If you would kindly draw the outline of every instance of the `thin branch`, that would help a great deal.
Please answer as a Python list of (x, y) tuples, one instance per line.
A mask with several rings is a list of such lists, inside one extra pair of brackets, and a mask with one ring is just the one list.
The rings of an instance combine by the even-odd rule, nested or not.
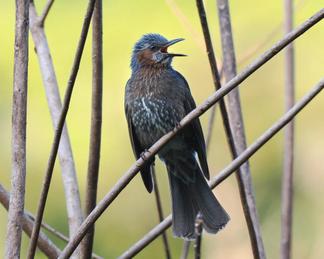
[(216, 109), (217, 105), (214, 105), (211, 109), (208, 122), (208, 127), (206, 137), (206, 150), (208, 156), (209, 152), (209, 150), (212, 137), (212, 135), (215, 119), (216, 113)]
[(54, 140), (52, 146), (44, 181), (41, 195), (39, 203), (36, 217), (35, 224), (32, 235), (28, 253), (28, 259), (34, 258), (36, 248), (36, 244), (44, 211), (51, 180), (54, 166), (58, 149), (59, 143), (69, 106), (76, 77), (78, 72), (79, 67), (86, 39), (93, 11), (95, 2), (95, 0), (89, 0), (89, 2), (86, 13), (83, 23), (82, 30), (76, 53), (67, 87), (64, 99), (62, 110), (57, 127), (55, 133)]
[[(92, 32), (92, 62), (93, 66), (92, 70), (92, 103), (91, 126), (89, 156), (86, 192), (85, 205), (85, 214), (87, 217), (96, 205), (97, 195), (97, 190), (100, 158), (101, 136), (102, 114), (102, 99), (103, 69), (102, 36), (102, 0), (97, 0), (94, 8), (92, 24), (93, 29)], [(81, 258), (87, 259), (91, 256), (93, 247), (95, 229), (94, 225), (89, 230), (81, 246)]]
[[(184, 127), (203, 114), (213, 105), (247, 78), (259, 68), (282, 50), (286, 46), (295, 39), (317, 23), (324, 17), (324, 9), (322, 9), (274, 45), (274, 46), (259, 57), (239, 74), (219, 90), (214, 93), (206, 99), (203, 103), (193, 110), (182, 119), (177, 127), (159, 139), (150, 149), (143, 153), (142, 157), (136, 161), (111, 189), (98, 204), (95, 208), (84, 221), (80, 227), (78, 233), (74, 235), (63, 251), (59, 259), (68, 258), (80, 242), (86, 233), (86, 232), (91, 226), (100, 216), (135, 176), (147, 160), (151, 158)], [(160, 224), (165, 224), (165, 219), (164, 221)]]
[[(41, 227), (46, 230), (53, 235), (63, 241), (67, 243), (68, 241), (69, 243), (69, 238), (51, 226), (43, 221), (42, 220)], [(25, 216), (26, 216), (34, 222), (35, 221), (35, 217), (30, 212), (26, 211), (25, 212)], [(91, 257), (95, 259), (102, 259), (102, 257), (94, 253), (93, 252)], [(1, 192), (1, 188), (0, 190)]]
[[(294, 123), (293, 121), (287, 125), (285, 132), (284, 157), (284, 163), (282, 183), (282, 216), (281, 225), (281, 259), (291, 259), (291, 246), (292, 226), (293, 186), (294, 142)], [(295, 83), (294, 66), (294, 48), (292, 42), (285, 50), (285, 94), (286, 110), (289, 110), (293, 106), (295, 93), (294, 92)], [(289, 33), (293, 28), (293, 5), (292, 0), (284, 0), (285, 19), (284, 26), (284, 32)]]
[[(263, 134), (252, 144), (234, 160), (215, 177), (209, 182), (209, 186), (213, 189), (222, 182), (233, 173), (252, 156), (265, 144), (272, 138), (286, 125), (318, 94), (324, 89), (324, 77), (320, 82), (313, 87), (311, 91), (310, 91), (298, 102)], [(143, 238), (138, 241), (121, 255), (121, 256), (117, 258), (121, 259), (132, 258), (158, 237), (164, 231), (170, 227), (172, 223), (172, 215), (169, 216), (147, 233)]]
[[(68, 242), (69, 240), (69, 238), (57, 230), (55, 229), (51, 226), (43, 221), (42, 220), (41, 227), (49, 232), (56, 237), (63, 241)], [(35, 221), (35, 219), (34, 215), (29, 212), (25, 211), (25, 215), (29, 217), (32, 221)]]
[[(43, 28), (44, 26), (45, 19), (46, 19), (49, 12), (54, 2), (54, 0), (48, 0), (45, 6), (41, 15), (39, 16), (38, 21), (39, 26)], [(33, 1), (30, 2), (33, 3)]]
[(195, 242), (194, 246), (195, 252), (195, 259), (200, 259), (201, 257), (201, 250), (202, 232), (203, 228), (202, 230), (203, 221), (201, 213), (198, 213), (197, 218), (196, 216), (195, 229)]
[[(237, 64), (239, 65), (243, 64), (249, 59), (256, 53), (260, 51), (270, 42), (274, 39), (276, 35), (280, 32), (282, 28), (283, 22), (281, 22), (275, 27), (267, 34), (265, 36), (262, 40), (258, 40), (258, 42), (248, 49), (243, 55), (238, 58)], [(307, 0), (300, 0), (296, 5), (294, 9), (297, 11), (298, 9), (299, 11), (306, 1)]]
[[(249, 231), (249, 235), (254, 257), (259, 259), (266, 257), (263, 243), (254, 194), (249, 163), (247, 162), (237, 171), (237, 177), (241, 200), (242, 205), (247, 225)], [(220, 27), (223, 58), (223, 70), (225, 79), (227, 82), (236, 76), (236, 62), (234, 46), (232, 33), (230, 13), (228, 0), (217, 0), (218, 14)], [(237, 88), (227, 95), (227, 104), (229, 120), (231, 128), (231, 136), (235, 145), (232, 148), (232, 153), (234, 159), (236, 157), (246, 149), (246, 142), (243, 118), (241, 108), (239, 90)]]
[[(162, 222), (164, 218), (164, 215), (161, 201), (160, 194), (157, 181), (155, 170), (155, 165), (152, 165), (151, 167), (153, 180), (154, 186), (154, 191), (156, 202), (159, 219), (159, 222)], [(162, 233), (162, 237), (165, 253), (167, 259), (171, 259), (171, 254), (167, 236), (167, 233), (165, 232)]]
[[(61, 252), (51, 241), (43, 232), (40, 232), (39, 241), (38, 239), (37, 245), (40, 250), (49, 258), (52, 259), (56, 259), (59, 255)], [(31, 236), (33, 225), (33, 223), (26, 212), (22, 214), (22, 228), (25, 233), (29, 236)], [(0, 183), (0, 202), (7, 211), (9, 207), (9, 205), (10, 195), (8, 191), (4, 189), (4, 188)]]
[(27, 92), (28, 70), (28, 29), (29, 25), (28, 21), (29, 11), (28, 7), (29, 1), (27, 0), (16, 0), (16, 13), (15, 34), (14, 57), (14, 71), (13, 94), (12, 117), (12, 164), (11, 187), (12, 194), (10, 198), (8, 217), (5, 257), (6, 258), (19, 258), (20, 256), (22, 229), (22, 224), (24, 207), (25, 195), (26, 161), (26, 132), (27, 110)]
[(192, 38), (196, 44), (199, 48), (199, 49), (204, 50), (204, 43), (202, 38), (199, 32), (195, 29), (190, 20), (182, 11), (174, 0), (165, 0), (166, 3), (175, 16), (178, 18), (184, 29), (188, 31), (191, 34)]
[(183, 242), (182, 254), (181, 255), (180, 259), (187, 259), (189, 255), (190, 245), (191, 245), (191, 241), (187, 241), (187, 240)]
[[(52, 60), (46, 36), (43, 28), (37, 23), (38, 19), (34, 3), (30, 2), (30, 11), (29, 15), (30, 21), (30, 30), (35, 45), (45, 91), (54, 129), (56, 128), (59, 120), (59, 116), (62, 109), (62, 105), (54, 67)], [(65, 194), (67, 212), (69, 229), (70, 236), (74, 234), (82, 222), (83, 219), (76, 171), (68, 132), (65, 124), (64, 126), (59, 146), (58, 154)]]
[[(237, 179), (240, 192), (241, 201), (244, 213), (248, 226), (253, 251), (255, 258), (265, 258), (264, 250), (257, 217), (249, 168), (248, 164), (246, 164), (237, 171)], [(220, 108), (223, 120), (224, 127), (231, 153), (233, 158), (237, 157), (246, 147), (243, 127), (244, 129), (241, 112), (238, 92), (236, 88), (234, 91), (229, 94), (229, 107), (227, 108), (224, 101), (220, 99)], [(227, 81), (234, 77), (236, 73), (236, 68), (233, 43), (231, 35), (231, 29), (229, 11), (228, 6), (226, 1), (218, 1), (218, 7), (222, 40), (223, 54), (224, 59), (223, 68), (225, 77)], [(217, 70), (216, 59), (215, 57), (207, 22), (206, 14), (202, 0), (197, 0), (197, 6), (206, 43), (207, 53), (209, 58), (210, 66), (212, 71), (215, 88), (218, 89), (221, 87), (220, 77)]]

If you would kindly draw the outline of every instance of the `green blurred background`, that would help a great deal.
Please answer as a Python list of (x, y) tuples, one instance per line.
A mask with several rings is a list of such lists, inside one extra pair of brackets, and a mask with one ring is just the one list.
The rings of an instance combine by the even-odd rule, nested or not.
[[(123, 112), (123, 102), (124, 86), (130, 74), (129, 64), (132, 47), (143, 33), (158, 32), (169, 38), (184, 37), (185, 41), (173, 47), (174, 52), (187, 53), (189, 57), (176, 59), (173, 66), (187, 78), (197, 103), (201, 102), (214, 91), (196, 8), (195, 1), (177, 0), (177, 5), (190, 22), (190, 26), (183, 26), (183, 18), (179, 18), (164, 0), (149, 1), (141, 0), (133, 1), (120, 0), (116, 1), (103, 1), (104, 29), (104, 81), (102, 147), (98, 199), (103, 197), (134, 161), (128, 138), (127, 127)], [(324, 145), (323, 92), (296, 119), (294, 231), (293, 235), (293, 258), (324, 258), (324, 212), (323, 199)], [(153, 195), (148, 195), (138, 175), (96, 223), (95, 252), (107, 258), (115, 258), (157, 224), (158, 219)], [(27, 142), (27, 168), (26, 209), (34, 213), (37, 205), (50, 148), (53, 138), (53, 131), (33, 43), (30, 36)], [(282, 131), (250, 160), (257, 204), (266, 251), (269, 258), (279, 258), (280, 228), (280, 206), (283, 142)], [(284, 85), (283, 54), (281, 53), (269, 62), (241, 85), (241, 96), (247, 139), (249, 145), (284, 113)], [(0, 27), (1, 31), (0, 64), (0, 181), (9, 191), (11, 166), (11, 114), (13, 71), (13, 56), (15, 5), (13, 1), (0, 1)], [(46, 21), (46, 31), (61, 92), (64, 93), (81, 29), (87, 1), (56, 1)], [(248, 0), (244, 1), (231, 1), (231, 13), (236, 52), (238, 60), (266, 38), (283, 21), (283, 1), (266, 1)], [(235, 176), (218, 186), (215, 193), (232, 218), (228, 226), (217, 235), (203, 235), (203, 258), (252, 258), (247, 229), (242, 211)], [(67, 120), (77, 171), (82, 200), (84, 198), (88, 156), (91, 95), (91, 36), (87, 41)], [(324, 74), (324, 26), (323, 21), (296, 41), (296, 95), (299, 100)], [(65, 204), (59, 165), (56, 164), (44, 219), (61, 232), (68, 234)], [(214, 176), (231, 161), (220, 117), (218, 111), (209, 156), (210, 170)], [(205, 2), (209, 23), (217, 58), (221, 57), (216, 1), (209, 0)], [(295, 26), (301, 23), (324, 6), (324, 0), (304, 0), (296, 9)], [(170, 200), (166, 174), (163, 165), (158, 161), (157, 170), (165, 213), (170, 213)], [(165, 258), (161, 239), (157, 239), (136, 257), (139, 258)], [(0, 255), (4, 254), (7, 214), (4, 209), (0, 207)], [(249, 59), (239, 64), (238, 72), (282, 36), (281, 30)], [(179, 258), (183, 241), (174, 238), (168, 230), (173, 258)], [(22, 259), (26, 256), (28, 240), (24, 234), (22, 253)], [(201, 118), (206, 133), (209, 112)], [(39, 12), (44, 5), (45, 1), (35, 1)], [(53, 238), (61, 248), (65, 245)], [(44, 258), (39, 252), (36, 258)]]

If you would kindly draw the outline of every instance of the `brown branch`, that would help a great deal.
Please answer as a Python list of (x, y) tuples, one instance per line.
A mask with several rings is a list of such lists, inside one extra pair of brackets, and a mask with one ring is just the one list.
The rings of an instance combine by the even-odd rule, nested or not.
[[(63, 251), (59, 259), (68, 258), (80, 242), (89, 228), (100, 216), (135, 176), (146, 161), (146, 160), (151, 158), (169, 141), (184, 127), (203, 114), (213, 105), (247, 78), (259, 68), (282, 50), (286, 46), (295, 39), (317, 23), (324, 17), (324, 9), (322, 9), (274, 45), (274, 46), (259, 57), (257, 59), (223, 87), (207, 98), (203, 103), (193, 110), (180, 121), (179, 125), (170, 132), (161, 137), (150, 149), (145, 152), (141, 158), (136, 161), (111, 189), (98, 204), (95, 208), (84, 221), (80, 227), (78, 233), (72, 238)], [(170, 223), (165, 223), (165, 219), (161, 224), (172, 224)]]
[[(282, 194), (281, 237), (281, 259), (291, 259), (292, 219), (293, 215), (292, 213), (293, 199), (293, 174), (294, 166), (293, 168), (294, 160), (294, 121), (288, 124), (285, 131), (284, 156), (284, 163), (282, 181)], [(295, 83), (294, 66), (294, 51), (293, 44), (289, 44), (285, 50), (285, 96), (286, 110), (289, 110), (293, 106), (295, 93), (294, 92)], [(289, 33), (293, 28), (293, 0), (284, 0), (285, 19), (284, 24), (284, 32)]]
[[(30, 3), (29, 17), (31, 34), (35, 45), (45, 91), (54, 129), (55, 129), (58, 123), (60, 114), (62, 109), (62, 105), (57, 81), (55, 71), (50, 52), (46, 36), (43, 28), (38, 25), (38, 18), (34, 4), (35, 3)], [(82, 222), (83, 219), (77, 177), (69, 136), (66, 125), (65, 124), (62, 134), (59, 146), (58, 155), (61, 168), (62, 178), (64, 187), (68, 219), (69, 231), (70, 235), (73, 235)]]
[[(234, 160), (215, 177), (209, 182), (209, 186), (213, 189), (222, 182), (233, 173), (252, 156), (266, 143), (272, 138), (286, 125), (318, 94), (323, 90), (324, 86), (324, 77), (320, 82), (313, 87), (311, 91), (310, 91), (286, 113), (252, 144)], [(121, 259), (131, 258), (137, 254), (160, 235), (164, 231), (171, 226), (172, 222), (172, 215), (169, 216), (147, 233), (146, 235), (127, 250), (118, 258)]]
[(95, 0), (89, 0), (89, 2), (86, 13), (83, 23), (82, 30), (76, 53), (67, 87), (63, 104), (62, 110), (55, 133), (54, 140), (52, 146), (44, 181), (41, 195), (39, 203), (34, 227), (28, 252), (28, 259), (34, 258), (36, 247), (37, 240), (44, 211), (51, 180), (56, 157), (61, 136), (66, 116), (68, 111), (71, 98), (75, 81), (78, 71), (87, 35), (94, 7)]
[[(250, 240), (253, 252), (254, 258), (266, 258), (261, 232), (256, 206), (249, 163), (247, 161), (237, 172), (237, 177), (241, 200), (242, 205), (249, 233)], [(225, 79), (227, 82), (236, 76), (236, 62), (234, 46), (232, 33), (230, 13), (228, 0), (217, 0), (218, 12), (221, 36), (223, 59), (223, 70)], [(233, 140), (232, 154), (234, 159), (246, 149), (246, 142), (243, 118), (241, 108), (239, 91), (237, 88), (227, 95), (227, 104), (230, 127), (231, 127), (231, 137)]]
[(5, 257), (6, 258), (19, 258), (20, 256), (22, 229), (22, 224), (24, 207), (25, 193), (26, 163), (26, 143), (27, 99), (28, 64), (28, 29), (29, 25), (28, 20), (29, 10), (28, 8), (29, 0), (16, 0), (16, 7), (15, 39), (14, 52), (14, 71), (13, 94), (12, 117), (12, 164), (11, 187), (12, 194), (10, 198), (8, 217)]
[(208, 127), (206, 137), (206, 146), (207, 156), (209, 153), (210, 144), (211, 142), (213, 129), (216, 115), (216, 109), (217, 105), (214, 105), (211, 109), (208, 122)]
[[(46, 230), (53, 235), (63, 241), (67, 243), (68, 241), (69, 243), (69, 238), (57, 230), (55, 229), (51, 226), (43, 221), (42, 220), (41, 227)], [(35, 221), (35, 217), (30, 212), (26, 211), (25, 210), (25, 215), (34, 222)], [(102, 259), (102, 257), (94, 253), (93, 252), (91, 257), (95, 259)], [(1, 187), (0, 190), (1, 192)]]
[[(54, 0), (48, 0), (44, 8), (42, 13), (39, 17), (38, 19), (38, 23), (40, 27), (44, 27), (44, 25), (45, 19), (46, 19), (49, 12), (54, 2)], [(30, 2), (33, 3), (33, 1)]]
[[(52, 259), (56, 259), (59, 255), (61, 252), (51, 241), (43, 232), (40, 232), (39, 241), (38, 239), (37, 245), (40, 250), (49, 258)], [(29, 236), (31, 236), (33, 225), (33, 223), (29, 217), (28, 213), (26, 212), (22, 214), (22, 228), (25, 233)], [(3, 186), (0, 183), (0, 202), (7, 211), (9, 207), (9, 205), (10, 195), (7, 190), (5, 190)]]
[[(151, 166), (153, 182), (154, 186), (154, 191), (156, 202), (159, 219), (159, 222), (162, 222), (164, 218), (164, 215), (161, 201), (160, 194), (157, 181), (155, 170), (155, 165), (153, 165)], [(166, 232), (164, 232), (162, 233), (162, 237), (165, 253), (167, 259), (171, 259), (171, 254), (167, 236)]]
[[(92, 71), (92, 103), (91, 126), (89, 156), (88, 167), (86, 193), (85, 204), (85, 214), (87, 217), (96, 205), (98, 179), (100, 158), (101, 136), (102, 114), (102, 97), (103, 69), (102, 36), (102, 0), (97, 0), (94, 8), (92, 24), (92, 62), (93, 66)], [(95, 229), (93, 225), (88, 231), (81, 245), (81, 258), (89, 259), (92, 253)]]

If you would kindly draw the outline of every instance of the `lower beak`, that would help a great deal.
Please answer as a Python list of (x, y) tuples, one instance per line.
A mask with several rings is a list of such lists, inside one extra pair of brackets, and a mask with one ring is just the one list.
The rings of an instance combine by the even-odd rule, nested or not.
[[(166, 53), (167, 55), (172, 57), (179, 56), (186, 56), (188, 55), (182, 54), (172, 53), (168, 53), (167, 50), (168, 47), (177, 43), (184, 40), (183, 38), (176, 38), (178, 39), (174, 39), (169, 41), (161, 48), (162, 52)], [(166, 51), (163, 51), (164, 50)]]

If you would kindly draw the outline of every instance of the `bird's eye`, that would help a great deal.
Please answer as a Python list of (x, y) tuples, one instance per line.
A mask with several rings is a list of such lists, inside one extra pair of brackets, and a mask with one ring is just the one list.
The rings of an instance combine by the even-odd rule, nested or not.
[(158, 49), (158, 47), (156, 46), (152, 46), (151, 45), (150, 50), (155, 51), (159, 50)]

